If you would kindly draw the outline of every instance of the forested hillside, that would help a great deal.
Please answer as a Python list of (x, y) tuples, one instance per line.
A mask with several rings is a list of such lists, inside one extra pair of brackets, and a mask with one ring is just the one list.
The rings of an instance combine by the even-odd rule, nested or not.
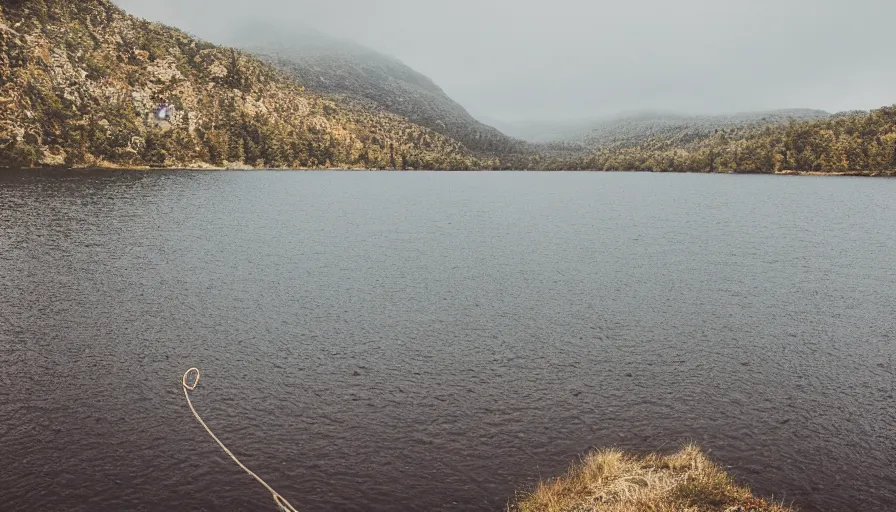
[(817, 110), (799, 109), (750, 112), (724, 115), (708, 115), (696, 116), (666, 113), (644, 113), (619, 117), (597, 123), (574, 140), (591, 147), (632, 147), (658, 139), (668, 140), (671, 144), (682, 145), (708, 137), (721, 130), (749, 130), (771, 126), (785, 125), (792, 121), (808, 121), (824, 119), (831, 116), (826, 112)]
[(813, 120), (827, 118), (830, 114), (821, 110), (803, 109), (781, 109), (775, 110), (716, 115), (685, 115), (671, 112), (645, 111), (620, 114), (607, 118), (543, 121), (493, 122), (494, 126), (513, 136), (535, 143), (606, 145), (636, 144), (647, 138), (660, 135), (685, 140), (689, 140), (710, 134), (719, 129), (743, 128), (770, 125), (786, 124), (791, 120)]
[(184, 166), (335, 167), (458, 169), (488, 167), (494, 163), (476, 158), (459, 142), (375, 106), (363, 106), (307, 91), (294, 80), (243, 52), (206, 43), (175, 29), (128, 16), (107, 0), (2, 0), (0, 12), (0, 166)]
[(242, 48), (295, 77), (310, 90), (322, 93), (343, 95), (349, 98), (371, 102), (379, 107), (408, 118), (411, 122), (424, 126), (460, 142), (475, 153), (491, 156), (500, 156), (528, 150), (527, 143), (508, 137), (493, 127), (485, 125), (474, 118), (430, 79), (396, 59), (355, 43), (336, 39), (306, 28), (284, 30), (268, 25), (253, 24), (233, 35), (226, 43)]
[(857, 174), (891, 174), (896, 172), (896, 105), (867, 112), (850, 112), (821, 119), (804, 121), (791, 120), (785, 125), (759, 123), (742, 127), (720, 128), (708, 132), (668, 131), (661, 130), (623, 141), (597, 142), (577, 155), (545, 161), (538, 167), (549, 169), (582, 169), (617, 171), (740, 172), (748, 173), (809, 172)]

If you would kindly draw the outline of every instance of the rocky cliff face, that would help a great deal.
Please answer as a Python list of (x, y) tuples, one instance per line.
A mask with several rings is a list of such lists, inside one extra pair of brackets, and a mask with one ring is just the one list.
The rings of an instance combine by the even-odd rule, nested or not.
[(476, 159), (461, 143), (385, 110), (306, 91), (297, 81), (244, 53), (203, 42), (177, 30), (131, 17), (106, 0), (1, 0), (0, 5), (0, 166), (143, 166), (180, 167), (234, 166), (273, 167), (453, 168), (486, 167), (496, 163)]

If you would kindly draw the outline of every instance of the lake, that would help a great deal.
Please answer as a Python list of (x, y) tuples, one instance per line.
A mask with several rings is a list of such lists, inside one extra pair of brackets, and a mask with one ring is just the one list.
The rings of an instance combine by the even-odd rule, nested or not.
[(300, 510), (501, 510), (516, 491), (560, 472), (593, 447), (670, 451), (692, 440), (759, 494), (791, 502), (807, 511), (896, 510), (896, 179), (585, 173), (0, 171), (0, 499), (3, 510), (274, 510), (270, 495), (227, 457), (192, 417), (183, 395), (180, 378), (191, 365), (203, 371), (192, 401), (203, 418), (229, 448)]

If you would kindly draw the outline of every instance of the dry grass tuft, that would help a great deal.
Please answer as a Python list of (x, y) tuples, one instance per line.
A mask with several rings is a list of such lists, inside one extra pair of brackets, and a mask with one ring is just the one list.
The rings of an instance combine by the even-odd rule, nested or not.
[(520, 495), (508, 508), (508, 512), (631, 512), (640, 511), (665, 512), (793, 512), (792, 509), (754, 497), (748, 488), (739, 485), (695, 445), (689, 444), (676, 453), (666, 456), (654, 454), (643, 457), (635, 457), (614, 449), (604, 450), (587, 455), (564, 476), (539, 483), (533, 492)]

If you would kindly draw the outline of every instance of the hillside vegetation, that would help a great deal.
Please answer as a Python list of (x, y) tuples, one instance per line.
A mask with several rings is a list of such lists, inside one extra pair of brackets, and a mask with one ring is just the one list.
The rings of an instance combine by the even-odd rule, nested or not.
[(647, 111), (623, 114), (603, 119), (579, 119), (563, 121), (529, 121), (507, 122), (494, 121), (494, 125), (506, 133), (534, 143), (562, 144), (583, 146), (622, 145), (633, 145), (652, 137), (663, 135), (671, 139), (690, 140), (710, 134), (717, 130), (786, 124), (791, 120), (814, 120), (830, 117), (829, 113), (820, 110), (802, 109), (783, 109), (777, 110), (718, 115), (685, 115), (676, 113)]
[(381, 108), (347, 103), (305, 90), (301, 85), (262, 62), (239, 51), (206, 43), (175, 29), (129, 16), (107, 0), (2, 0), (0, 8), (0, 166), (184, 166), (333, 167), (460, 169), (488, 167), (493, 163), (476, 158), (460, 143)]
[(726, 115), (694, 116), (666, 113), (643, 113), (635, 115), (619, 117), (595, 124), (576, 139), (589, 147), (631, 147), (659, 139), (665, 140), (674, 145), (684, 145), (709, 136), (720, 130), (748, 130), (770, 126), (785, 125), (792, 121), (810, 121), (828, 118), (831, 115), (824, 111), (803, 109), (787, 109), (781, 110), (750, 112)]
[(654, 455), (635, 457), (616, 450), (606, 450), (590, 454), (570, 469), (567, 475), (540, 483), (534, 491), (520, 495), (508, 508), (508, 512), (638, 512), (642, 511), (663, 512), (794, 512), (788, 508), (753, 496), (749, 489), (738, 484), (696, 446), (688, 445), (677, 453), (668, 456)]
[(501, 156), (526, 150), (526, 144), (506, 136), (493, 127), (485, 125), (474, 118), (430, 79), (396, 59), (357, 44), (332, 38), (307, 29), (279, 30), (270, 26), (249, 26), (227, 42), (242, 48), (295, 77), (310, 90), (322, 93), (343, 95), (356, 100), (364, 100), (460, 142), (471, 151), (490, 156)]
[(867, 175), (876, 174), (890, 175), (896, 172), (896, 105), (871, 111), (839, 115), (817, 120), (800, 121), (790, 120), (786, 125), (751, 125), (726, 129), (722, 128), (709, 132), (671, 131), (661, 130), (630, 140), (598, 143), (574, 156), (550, 160), (542, 167), (552, 169), (581, 169), (613, 171), (783, 173), (833, 173)]
[(432, 81), (397, 60), (350, 43), (271, 32), (262, 39), (246, 38), (242, 43), (265, 61), (241, 51), (208, 43), (172, 28), (129, 16), (107, 0), (0, 0), (0, 167), (50, 166), (165, 167), (451, 169), (504, 169), (774, 173), (823, 173), (885, 175), (896, 174), (896, 107), (834, 115), (812, 110), (787, 110), (723, 116), (637, 115), (592, 124), (584, 134), (567, 140), (536, 144), (521, 142), (475, 120)]

